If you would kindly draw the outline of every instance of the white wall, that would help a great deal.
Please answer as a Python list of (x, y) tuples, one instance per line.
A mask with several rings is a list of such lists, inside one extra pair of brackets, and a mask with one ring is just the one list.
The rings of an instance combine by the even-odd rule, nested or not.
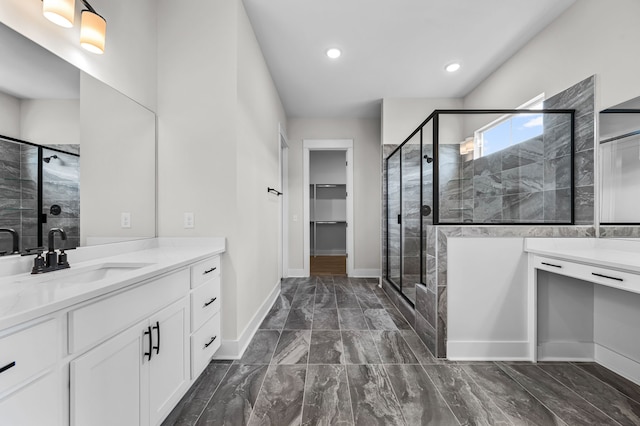
[(640, 72), (640, 56), (632, 53), (637, 51), (640, 38), (640, 27), (637, 20), (640, 15), (640, 2), (633, 0), (602, 1), (598, 0), (581, 0), (577, 2), (528, 43), (464, 98), (464, 108), (514, 108), (541, 93), (551, 96), (594, 74), (598, 76), (596, 88), (596, 110), (598, 111), (640, 95), (638, 76)]
[(460, 109), (463, 105), (462, 99), (448, 98), (384, 98), (382, 104), (382, 144), (401, 144), (435, 109)]
[(38, 1), (12, 0), (4, 0), (0, 12), (0, 21), (84, 71), (118, 90), (154, 111), (156, 104), (156, 2), (152, 0), (138, 0), (131, 2), (100, 0), (92, 0), (91, 4), (107, 21), (107, 36), (104, 55), (96, 55), (85, 51), (79, 44), (80, 19), (81, 3), (76, 3), (76, 25), (71, 29), (62, 28), (46, 20), (42, 14), (42, 3)]
[[(20, 138), (27, 141), (44, 145), (57, 144), (80, 144), (80, 100), (22, 99), (20, 110)], [(113, 111), (104, 111), (110, 113)]]
[[(102, 237), (147, 238), (155, 237), (155, 223), (156, 208), (155, 183), (156, 172), (155, 163), (155, 116), (152, 112), (115, 90), (85, 73), (81, 73), (80, 128), (81, 149), (80, 168), (81, 181), (80, 188), (80, 221), (81, 245), (86, 245), (87, 238)], [(121, 215), (124, 211), (131, 214), (131, 228), (121, 228)]]
[[(253, 324), (254, 317), (278, 281), (278, 198), (266, 193), (266, 187), (278, 187), (278, 123), (286, 124), (283, 108), (240, 0), (199, 0), (187, 7), (171, 0), (159, 0), (158, 5), (158, 189), (158, 219), (160, 236), (211, 236), (227, 238), (227, 252), (222, 258), (222, 295), (225, 301), (222, 308), (223, 342), (240, 339)], [(183, 229), (183, 212), (194, 212), (195, 224), (194, 229)], [(185, 31), (185, 22), (189, 22), (189, 32)]]
[(526, 359), (528, 355), (527, 337), (527, 255), (523, 251), (523, 238), (449, 238), (447, 251), (448, 259), (448, 285), (447, 289), (448, 311), (448, 328), (447, 357), (453, 359)]
[(309, 200), (303, 200), (303, 154), (302, 145), (303, 139), (353, 139), (354, 171), (353, 193), (354, 199), (354, 249), (350, 256), (354, 256), (354, 268), (358, 274), (380, 274), (380, 228), (381, 172), (380, 123), (379, 119), (307, 119), (295, 118), (288, 121), (289, 161), (289, 269), (301, 271), (304, 267), (303, 227), (310, 225), (303, 223), (303, 203)]
[(16, 138), (20, 138), (20, 100), (3, 92), (0, 92), (0, 135)]

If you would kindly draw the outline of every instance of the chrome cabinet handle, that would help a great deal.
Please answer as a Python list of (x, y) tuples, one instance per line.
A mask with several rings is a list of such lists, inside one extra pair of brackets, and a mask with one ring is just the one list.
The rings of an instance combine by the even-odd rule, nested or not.
[(216, 301), (217, 299), (217, 297), (213, 297), (215, 298), (210, 299), (208, 302), (204, 303), (203, 307), (206, 307), (210, 305)]
[(214, 267), (210, 269), (203, 272), (203, 276), (204, 275), (208, 274), (216, 270), (217, 268), (218, 267)]
[(10, 369), (16, 365), (16, 362), (14, 361), (6, 365), (1, 368), (0, 369), (0, 373), (2, 373)]
[(205, 344), (203, 349), (205, 349), (209, 347), (215, 340), (218, 337), (216, 336), (215, 336), (211, 338), (209, 342)]

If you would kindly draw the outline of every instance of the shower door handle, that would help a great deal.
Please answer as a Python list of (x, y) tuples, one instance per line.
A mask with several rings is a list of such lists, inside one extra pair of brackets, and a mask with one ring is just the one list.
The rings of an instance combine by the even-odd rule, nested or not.
[(426, 205), (422, 205), (421, 210), (421, 211), (422, 216), (428, 216), (431, 214), (432, 210), (430, 206)]
[(401, 218), (401, 214), (398, 214), (397, 217), (397, 224), (401, 224), (402, 222)]

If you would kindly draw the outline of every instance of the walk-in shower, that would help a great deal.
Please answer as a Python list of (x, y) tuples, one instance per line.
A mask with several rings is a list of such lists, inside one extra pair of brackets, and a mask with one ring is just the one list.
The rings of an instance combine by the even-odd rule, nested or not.
[(429, 273), (435, 269), (438, 249), (433, 238), (439, 226), (534, 225), (574, 225), (574, 110), (436, 110), (401, 144), (396, 147), (384, 161), (385, 172), (384, 269), (384, 277), (414, 305), (416, 285), (435, 285), (437, 278)]

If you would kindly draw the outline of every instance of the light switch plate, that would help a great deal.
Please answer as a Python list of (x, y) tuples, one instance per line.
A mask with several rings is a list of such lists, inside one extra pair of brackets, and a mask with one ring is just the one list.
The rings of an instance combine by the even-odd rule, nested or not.
[(191, 212), (185, 212), (184, 215), (184, 227), (185, 229), (189, 229), (194, 228), (194, 214)]
[(121, 215), (121, 228), (131, 228), (131, 216), (130, 212), (122, 212)]

